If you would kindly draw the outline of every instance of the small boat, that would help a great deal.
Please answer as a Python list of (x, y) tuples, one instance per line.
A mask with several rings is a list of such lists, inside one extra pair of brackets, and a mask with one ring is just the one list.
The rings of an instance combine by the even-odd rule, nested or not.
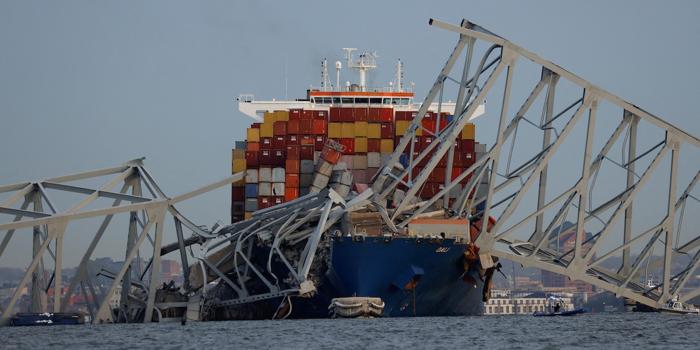
[(668, 302), (665, 306), (658, 309), (658, 311), (662, 313), (673, 314), (693, 314), (697, 315), (700, 314), (700, 309), (691, 305), (685, 304), (675, 299), (673, 299), (668, 301)]
[(75, 325), (84, 323), (84, 316), (79, 313), (45, 313), (17, 313), (11, 320), (11, 326), (37, 326), (60, 325)]
[(573, 316), (587, 312), (582, 308), (572, 308), (561, 298), (553, 296), (550, 296), (547, 300), (545, 307), (545, 311), (534, 312), (533, 316), (537, 317), (558, 316)]

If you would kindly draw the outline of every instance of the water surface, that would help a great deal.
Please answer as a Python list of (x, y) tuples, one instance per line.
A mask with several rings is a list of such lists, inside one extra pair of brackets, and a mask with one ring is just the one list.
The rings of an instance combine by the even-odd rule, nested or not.
[(468, 317), (314, 320), (256, 321), (237, 321), (190, 323), (184, 326), (176, 323), (30, 327), (10, 327), (0, 328), (1, 349), (69, 348), (74, 349), (170, 349), (174, 348), (193, 349), (205, 348), (210, 349), (363, 349), (367, 348), (398, 349), (410, 348), (421, 349), (586, 349), (590, 348), (609, 349), (691, 349), (700, 347), (700, 316), (632, 313), (613, 314), (589, 314), (573, 317), (490, 316)]

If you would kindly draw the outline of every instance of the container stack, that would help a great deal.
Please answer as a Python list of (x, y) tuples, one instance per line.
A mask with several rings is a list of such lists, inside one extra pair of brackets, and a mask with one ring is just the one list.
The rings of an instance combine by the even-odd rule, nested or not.
[[(475, 146), (475, 124), (469, 123), (464, 127), (454, 145), (454, 152), (451, 175), (451, 180), (455, 179), (467, 168), (474, 164), (476, 159)], [(419, 193), (420, 198), (427, 199), (433, 197), (443, 189), (446, 179), (447, 155), (446, 153), (431, 173)], [(445, 128), (452, 120), (452, 116), (445, 113), (439, 114), (432, 112), (427, 112), (421, 122), (423, 129), (432, 130), (436, 133)], [(396, 144), (409, 127), (417, 112), (403, 111), (396, 112), (395, 130)], [(417, 158), (420, 153), (435, 141), (435, 137), (418, 128), (414, 139), (413, 150), (413, 159)], [(412, 178), (417, 177), (431, 157), (426, 157), (413, 166)], [(400, 161), (404, 167), (408, 167), (409, 157), (411, 150), (410, 143), (403, 151), (404, 156), (401, 157)], [(460, 186), (455, 186), (449, 195), (451, 199), (457, 198), (461, 190)], [(460, 181), (461, 186), (468, 182), (469, 176)], [(437, 150), (438, 146), (434, 146), (433, 151)]]
[[(254, 123), (247, 130), (247, 142), (237, 142), (232, 154), (232, 173), (246, 171), (245, 180), (232, 185), (232, 222), (249, 219), (254, 211), (289, 201), (312, 192), (317, 192), (329, 186), (345, 197), (355, 185), (368, 183), (393, 152), (394, 148), (409, 127), (417, 111), (394, 111), (394, 107), (330, 107), (329, 110), (314, 110), (292, 109), (283, 111), (265, 112), (262, 123)], [(454, 147), (452, 178), (457, 176), (477, 159), (477, 152), (481, 155), (485, 153), (485, 147), (475, 142), (475, 126), (469, 123), (462, 131)], [(431, 174), (418, 195), (424, 199), (432, 197), (445, 186), (446, 155)], [(428, 112), (421, 122), (424, 129), (438, 131), (445, 128), (453, 117), (444, 113)], [(413, 151), (414, 157), (436, 140), (433, 136), (419, 128), (416, 133)], [(427, 163), (427, 158), (414, 166), (414, 178)], [(403, 152), (401, 163), (407, 167), (410, 144)], [(456, 187), (450, 194), (454, 199), (461, 189)], [(468, 182), (466, 177), (461, 183)]]
[(250, 218), (255, 211), (286, 202), (308, 193), (313, 182), (314, 170), (314, 157), (320, 155), (326, 140), (328, 111), (322, 110), (313, 110), (291, 109), (264, 113), (263, 123), (253, 123), (246, 133), (247, 141), (234, 149), (233, 172), (246, 171), (245, 182), (233, 185), (232, 222)]
[(360, 183), (367, 183), (377, 171), (382, 163), (382, 156), (387, 157), (394, 151), (394, 127), (393, 108), (359, 108), (331, 107), (329, 114), (328, 137), (344, 146), (345, 150), (340, 161), (346, 169), (351, 172), (355, 182)]

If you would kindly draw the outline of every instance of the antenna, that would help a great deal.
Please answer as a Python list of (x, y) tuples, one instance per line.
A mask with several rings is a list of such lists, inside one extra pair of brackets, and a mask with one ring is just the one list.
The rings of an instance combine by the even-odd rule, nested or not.
[(403, 82), (402, 84), (403, 77), (403, 66), (402, 62), (399, 58), (397, 63), (396, 80), (396, 87), (398, 92), (403, 92)]
[(336, 90), (337, 88), (339, 92), (340, 91), (342, 90), (340, 84), (340, 70), (342, 69), (342, 65), (341, 61), (337, 61), (335, 62), (336, 74)]
[(359, 84), (360, 88), (360, 91), (366, 91), (366, 74), (367, 70), (377, 68), (376, 59), (378, 56), (375, 52), (371, 52), (365, 51), (359, 55), (359, 59), (355, 61), (352, 53), (358, 49), (354, 48), (343, 48), (346, 52), (346, 57), (348, 68), (353, 68), (358, 70), (360, 74), (360, 80)]
[(322, 61), (321, 90), (324, 91), (329, 91), (329, 87), (330, 83), (328, 75), (327, 59), (325, 57)]

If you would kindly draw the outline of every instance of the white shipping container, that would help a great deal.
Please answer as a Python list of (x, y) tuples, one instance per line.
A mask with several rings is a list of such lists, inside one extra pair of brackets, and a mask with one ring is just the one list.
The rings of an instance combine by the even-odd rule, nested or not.
[(258, 183), (258, 169), (248, 169), (246, 172), (245, 182), (248, 183)]
[(353, 169), (360, 170), (366, 170), (368, 166), (368, 160), (366, 155), (354, 155), (353, 158)]
[(285, 192), (285, 183), (283, 182), (276, 182), (272, 184), (272, 195), (275, 196), (284, 196)]
[(278, 167), (272, 169), (272, 182), (285, 182), (285, 168)]
[(381, 163), (381, 156), (379, 152), (368, 152), (367, 155), (367, 166), (370, 168), (376, 168), (380, 167)]
[(475, 151), (477, 154), (480, 153), (485, 153), (486, 151), (486, 144), (480, 143), (476, 142), (478, 143), (475, 143)]
[(272, 169), (267, 167), (263, 168), (262, 166), (259, 170), (259, 182), (272, 182)]
[(322, 160), (317, 163), (315, 173), (319, 173), (328, 176), (330, 176), (333, 169), (334, 165), (324, 160)]
[(329, 177), (325, 175), (318, 173), (317, 173), (314, 178), (313, 180), (312, 187), (323, 188), (327, 186), (329, 181)]
[(272, 196), (271, 182), (260, 182), (258, 186), (258, 194), (261, 196)]

